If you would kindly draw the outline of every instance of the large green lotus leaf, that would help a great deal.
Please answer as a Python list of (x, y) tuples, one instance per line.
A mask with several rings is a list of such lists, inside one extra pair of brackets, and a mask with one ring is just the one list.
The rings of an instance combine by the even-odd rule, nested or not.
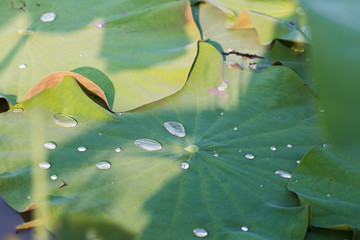
[(213, 5), (207, 2), (203, 2), (193, 6), (194, 11), (194, 17), (199, 25), (204, 40), (214, 45), (219, 51), (224, 52), (222, 51), (228, 52), (228, 49), (235, 50), (241, 52), (241, 53), (254, 54), (261, 56), (267, 52), (269, 48), (268, 46), (264, 46), (259, 43), (259, 39), (256, 30), (252, 28), (248, 29), (230, 29), (225, 26), (225, 22), (227, 18), (225, 13)]
[[(31, 87), (47, 75), (57, 71), (69, 71), (81, 68), (81, 74), (101, 71), (105, 78), (88, 77), (101, 87), (106, 95), (111, 109), (115, 111), (125, 111), (162, 98), (172, 94), (181, 89), (185, 83), (197, 52), (197, 45), (196, 41), (200, 38), (198, 30), (192, 18), (189, 1), (156, 0), (151, 2), (146, 0), (112, 0), (104, 2), (95, 0), (80, 0), (75, 2), (70, 0), (59, 1), (37, 0), (0, 1), (0, 62), (1, 94), (6, 94), (13, 104), (20, 101)], [(40, 18), (46, 13), (55, 13), (56, 17), (52, 22), (50, 17), (44, 23)]]
[[(110, 113), (93, 102), (85, 95), (72, 77), (66, 77), (63, 81), (0, 115), (2, 129), (0, 149), (0, 193), (9, 204), (21, 212), (33, 202), (41, 209), (46, 224), (52, 231), (59, 231), (57, 221), (64, 216), (67, 220), (60, 225), (73, 229), (88, 222), (96, 229), (98, 220), (106, 228), (117, 229), (122, 235), (139, 239), (196, 239), (192, 231), (197, 228), (205, 228), (210, 239), (304, 239), (308, 223), (308, 211), (306, 206), (300, 206), (296, 195), (287, 190), (288, 179), (274, 173), (279, 170), (291, 173), (297, 166), (296, 162), (315, 144), (320, 142), (315, 125), (318, 116), (317, 103), (294, 72), (286, 67), (272, 67), (260, 73), (230, 69), (224, 70), (228, 88), (216, 92), (217, 87), (222, 84), (222, 57), (215, 48), (206, 43), (200, 43), (199, 54), (190, 77), (183, 90), (169, 97), (118, 116)], [(158, 151), (147, 151), (134, 146), (134, 140), (143, 138), (157, 140), (163, 147)], [(59, 112), (77, 119), (77, 126), (72, 128), (59, 127), (52, 119)], [(169, 121), (181, 122), (186, 131), (186, 137), (178, 137), (169, 133), (162, 124)], [(103, 161), (108, 161), (110, 168), (101, 170), (95, 165)], [(43, 148), (46, 142), (55, 142), (57, 147), (51, 150)], [(37, 165), (44, 160), (52, 165), (47, 169), (42, 169)], [(71, 231), (63, 230), (58, 234), (68, 240)], [(87, 151), (77, 151), (80, 146), (86, 147)]]
[(358, 158), (351, 159), (341, 158), (328, 150), (315, 147), (305, 155), (300, 164), (295, 170), (289, 183), (288, 188), (296, 193), (301, 201), (302, 205), (310, 205), (312, 210), (311, 219), (311, 224), (318, 227), (323, 227), (341, 230), (349, 230), (354, 229), (359, 235), (360, 225), (360, 207), (359, 203), (360, 197), (360, 166)]

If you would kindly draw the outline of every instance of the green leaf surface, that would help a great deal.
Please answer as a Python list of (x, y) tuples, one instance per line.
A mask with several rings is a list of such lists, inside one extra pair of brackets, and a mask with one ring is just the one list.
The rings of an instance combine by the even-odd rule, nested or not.
[(288, 185), (289, 190), (294, 191), (298, 196), (303, 206), (310, 204), (312, 213), (311, 218), (311, 224), (318, 227), (324, 227), (339, 230), (349, 230), (354, 229), (359, 235), (360, 223), (360, 207), (359, 203), (360, 195), (359, 186), (360, 180), (360, 165), (358, 159), (343, 159), (328, 150), (315, 147), (307, 153), (301, 161), (300, 165), (296, 168)]
[[(206, 43), (201, 43), (198, 57), (188, 82), (183, 90), (164, 99), (118, 116), (110, 113), (93, 102), (86, 96), (72, 77), (66, 77), (63, 81), (4, 113), (0, 114), (0, 123), (3, 129), (0, 138), (0, 193), (16, 210), (23, 211), (30, 203), (36, 203), (41, 210), (49, 228), (69, 238), (70, 230), (59, 231), (57, 223), (63, 216), (71, 218), (74, 225), (66, 221), (60, 226), (80, 226), (87, 221), (101, 221), (102, 226), (118, 228), (123, 235), (140, 239), (198, 239), (193, 233), (194, 228), (205, 228), (209, 239), (303, 239), (306, 233), (308, 221), (307, 207), (299, 204), (297, 197), (286, 188), (289, 179), (274, 174), (278, 170), (292, 172), (297, 165), (296, 161), (315, 144), (320, 142), (315, 125), (318, 116), (317, 103), (294, 72), (286, 67), (273, 67), (259, 73), (226, 69), (224, 77), (229, 85), (224, 91), (215, 91), (222, 80), (222, 57), (215, 48)], [(161, 151), (146, 151), (135, 146), (133, 141), (144, 138), (156, 140), (162, 145)], [(56, 125), (52, 118), (56, 113), (63, 113), (77, 120), (77, 127), (65, 128)], [(180, 122), (187, 132), (185, 137), (174, 136), (165, 129), (163, 124), (168, 121)], [(95, 166), (103, 160), (111, 164), (109, 169), (101, 170)], [(54, 142), (57, 146), (54, 150), (44, 149), (45, 142)], [(51, 164), (50, 169), (40, 169), (38, 163), (45, 161)], [(181, 167), (183, 161), (189, 164), (188, 170)], [(82, 145), (88, 150), (80, 152), (76, 149)], [(84, 229), (78, 239), (86, 236)], [(276, 151), (271, 151), (270, 146), (276, 146)], [(71, 216), (75, 214), (79, 217), (74, 220)], [(54, 181), (50, 178), (54, 175), (58, 176)], [(121, 152), (114, 151), (120, 147)], [(15, 110), (21, 107), (24, 111)]]
[[(8, 95), (13, 104), (20, 102), (29, 89), (48, 74), (59, 71), (94, 72), (97, 76), (99, 71), (104, 77), (100, 79), (93, 76), (91, 79), (102, 88), (106, 95), (111, 109), (117, 112), (129, 110), (172, 94), (181, 89), (185, 83), (197, 52), (197, 41), (200, 37), (197, 27), (192, 18), (189, 1), (156, 0), (151, 2), (146, 0), (111, 0), (104, 2), (95, 0), (61, 1), (34, 0), (14, 1), (0, 1), (0, 77), (2, 82), (0, 93)], [(40, 18), (46, 13), (56, 13), (54, 21), (44, 22)]]

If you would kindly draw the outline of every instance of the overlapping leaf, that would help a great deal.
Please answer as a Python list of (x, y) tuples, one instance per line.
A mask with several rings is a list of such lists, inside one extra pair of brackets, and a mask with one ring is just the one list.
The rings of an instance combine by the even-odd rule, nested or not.
[[(0, 94), (5, 96), (13, 103), (20, 102), (27, 92), (39, 81), (47, 75), (57, 71), (74, 71), (88, 77), (101, 87), (105, 93), (111, 109), (115, 111), (125, 111), (162, 98), (172, 94), (181, 89), (185, 83), (197, 52), (197, 46), (196, 42), (199, 38), (198, 30), (192, 18), (189, 1), (181, 1), (157, 0), (150, 2), (146, 0), (113, 0), (104, 2), (93, 0), (65, 1), (26, 0), (22, 1), (0, 1), (0, 77), (2, 82)], [(43, 22), (40, 17), (46, 13), (53, 13), (57, 15), (53, 21)], [(98, 78), (99, 74), (104, 76)]]
[[(82, 219), (92, 222), (96, 220), (128, 236), (144, 239), (192, 239), (194, 228), (205, 228), (209, 239), (302, 239), (305, 235), (308, 221), (307, 208), (299, 206), (298, 199), (286, 189), (287, 179), (274, 174), (278, 170), (292, 172), (297, 165), (296, 161), (314, 144), (319, 142), (315, 126), (317, 115), (316, 103), (296, 74), (288, 68), (273, 67), (259, 73), (227, 69), (223, 80), (228, 84), (220, 91), (217, 87), (222, 83), (222, 56), (210, 45), (202, 42), (199, 55), (187, 85), (182, 91), (170, 97), (119, 116), (113, 115), (91, 101), (71, 77), (17, 106), (25, 109), (1, 114), (0, 121), (3, 128), (0, 147), (0, 192), (12, 206), (21, 211), (32, 203), (36, 203), (43, 212), (46, 225), (55, 231), (60, 216), (71, 216), (79, 223), (71, 226), (81, 226)], [(134, 145), (134, 140), (143, 138), (154, 139), (162, 144), (162, 150), (149, 152), (138, 148)], [(55, 125), (52, 118), (57, 113), (66, 114), (76, 119), (79, 124), (74, 128), (63, 128)], [(184, 138), (175, 137), (165, 130), (163, 124), (168, 121), (181, 122), (187, 131)], [(95, 166), (103, 160), (111, 164), (109, 169), (101, 170)], [(49, 169), (39, 169), (39, 161), (48, 161), (51, 165)], [(43, 147), (46, 142), (56, 142), (56, 149), (50, 150)], [(180, 168), (182, 161), (190, 164), (188, 169)], [(76, 149), (82, 145), (88, 150), (81, 152)], [(37, 181), (37, 185), (31, 185), (31, 176)], [(85, 231), (75, 233), (84, 237)], [(114, 151), (120, 147), (122, 151)], [(52, 180), (54, 174), (57, 178)]]

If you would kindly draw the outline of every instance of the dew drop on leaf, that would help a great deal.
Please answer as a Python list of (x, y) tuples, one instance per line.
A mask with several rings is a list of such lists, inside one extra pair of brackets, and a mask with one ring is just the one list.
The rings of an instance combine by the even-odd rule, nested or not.
[(196, 228), (193, 230), (193, 234), (198, 237), (205, 237), (209, 234), (208, 233), (205, 229), (201, 228)]
[(18, 109), (14, 109), (13, 112), (16, 113), (21, 113), (25, 110), (22, 108), (16, 108)]
[(219, 154), (215, 152), (213, 155), (213, 156), (218, 157), (219, 155)]
[(247, 230), (248, 232), (248, 227), (247, 226), (243, 226), (242, 225), (241, 230), (246, 232)]
[(294, 146), (291, 144), (287, 144), (287, 148), (292, 148)]
[(97, 168), (103, 170), (109, 169), (111, 166), (110, 162), (104, 161), (100, 161), (102, 162), (98, 162), (96, 165)]
[(87, 150), (85, 146), (79, 146), (77, 150), (80, 152), (83, 152)]
[(326, 149), (331, 147), (331, 144), (327, 143), (325, 143), (321, 146), (324, 146), (322, 147)]
[(21, 69), (23, 69), (27, 68), (27, 65), (26, 64), (20, 64), (17, 66)]
[(326, 194), (327, 197), (331, 197), (331, 195), (330, 194)]
[(224, 82), (222, 82), (218, 87), (217, 89), (220, 91), (224, 91), (228, 88), (228, 84)]
[(291, 178), (292, 174), (289, 173), (285, 171), (281, 170), (277, 170), (276, 172), (275, 170), (275, 174), (281, 177), (286, 178)]
[(119, 147), (114, 150), (117, 152), (121, 152), (123, 150)]
[(51, 163), (45, 162), (40, 162), (39, 165), (40, 168), (43, 169), (49, 169), (51, 165), (49, 164)]
[(43, 14), (40, 18), (42, 22), (51, 22), (55, 20), (56, 14), (52, 12), (48, 12), (48, 13)]
[(251, 160), (255, 158), (256, 157), (252, 154), (249, 153), (245, 155), (245, 159), (246, 158)]
[(182, 162), (180, 165), (181, 168), (186, 170), (187, 169), (189, 168), (189, 163), (187, 162)]
[(154, 140), (145, 138), (141, 139), (138, 139), (134, 141), (135, 146), (136, 146), (144, 150), (149, 151), (158, 151), (162, 149), (162, 145), (158, 142)]
[(57, 175), (54, 175), (50, 176), (51, 180), (56, 180), (57, 179)]
[(239, 129), (236, 127), (232, 128), (236, 131)]
[(185, 129), (183, 125), (181, 123), (172, 121), (168, 121), (163, 124), (166, 130), (171, 134), (178, 137), (185, 137), (186, 133), (185, 134)]
[(270, 150), (272, 151), (276, 151), (277, 150), (276, 146), (270, 146)]
[(68, 127), (66, 128), (72, 127), (76, 127), (77, 125), (77, 121), (73, 118), (67, 115), (60, 113), (58, 113), (53, 116), (53, 120), (55, 124), (61, 127)]
[(44, 142), (44, 147), (47, 149), (51, 150), (56, 149), (57, 146), (56, 145), (54, 142), (46, 142), (45, 144)]
[(299, 164), (300, 164), (301, 160), (297, 160), (296, 163)]

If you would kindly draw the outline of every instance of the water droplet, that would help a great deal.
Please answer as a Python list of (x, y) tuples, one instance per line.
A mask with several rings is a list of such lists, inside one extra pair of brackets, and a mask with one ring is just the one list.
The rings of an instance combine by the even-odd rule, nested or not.
[(49, 177), (53, 180), (56, 180), (57, 178), (57, 176), (55, 175), (53, 175)]
[(239, 129), (236, 127), (232, 128), (236, 131)]
[(106, 21), (96, 21), (92, 22), (93, 26), (95, 26), (97, 28), (102, 28), (106, 26)]
[(296, 163), (299, 164), (300, 164), (301, 160), (297, 160)]
[(16, 113), (21, 113), (25, 110), (22, 108), (16, 108), (18, 109), (14, 109), (13, 112)]
[(321, 107), (320, 108), (319, 106), (318, 111), (321, 113), (325, 112), (325, 109)]
[(45, 162), (40, 162), (39, 165), (40, 168), (43, 169), (49, 169), (51, 165), (49, 164), (51, 163)]
[(222, 112), (219, 114), (222, 116), (225, 114)]
[(256, 157), (252, 154), (249, 153), (245, 155), (245, 159), (246, 158), (251, 160), (255, 158)]
[(185, 170), (189, 168), (189, 163), (187, 162), (182, 162), (180, 165), (182, 169), (186, 169)]
[(205, 229), (201, 228), (196, 228), (193, 230), (193, 234), (198, 237), (205, 237), (209, 234), (208, 233)]
[(76, 149), (80, 152), (83, 152), (87, 150), (85, 146), (80, 146)]
[(114, 150), (117, 152), (121, 152), (123, 150), (119, 147)]
[(183, 149), (189, 152), (192, 153), (193, 153), (197, 152), (199, 149), (199, 147), (195, 145), (190, 145), (186, 147)]
[(219, 154), (215, 152), (213, 155), (213, 156), (218, 157), (219, 155)]
[(272, 151), (276, 151), (277, 150), (276, 146), (270, 146), (270, 150)]
[(145, 138), (141, 139), (138, 139), (134, 141), (134, 144), (138, 147), (144, 150), (149, 151), (158, 151), (162, 149), (162, 145), (158, 142), (154, 140)]
[(27, 199), (30, 199), (32, 197), (28, 196), (27, 195)]
[(292, 148), (294, 146), (291, 144), (287, 144), (287, 148)]
[(97, 168), (103, 170), (109, 169), (111, 166), (110, 162), (104, 161), (100, 161), (102, 162), (98, 162), (96, 165)]
[(23, 69), (27, 68), (27, 65), (26, 64), (20, 64), (17, 66), (21, 69)]
[(260, 184), (260, 187), (264, 187), (264, 185), (262, 184)]
[(326, 149), (331, 147), (331, 144), (327, 143), (325, 143), (321, 146), (324, 146), (322, 147)]
[(330, 194), (326, 194), (327, 197), (331, 197), (331, 195)]
[(285, 171), (281, 170), (277, 170), (276, 172), (275, 170), (275, 174), (281, 177), (286, 178), (291, 178), (292, 174), (289, 173)]
[(60, 113), (58, 113), (53, 116), (53, 120), (56, 125), (63, 127), (73, 127), (77, 126), (77, 121), (73, 118), (67, 115)]
[(56, 14), (52, 12), (48, 12), (48, 13), (43, 14), (40, 18), (42, 22), (50, 22), (54, 21), (54, 20), (56, 16)]
[(243, 149), (239, 149), (238, 153), (239, 151), (241, 154), (242, 150)]
[(247, 230), (248, 232), (248, 227), (247, 226), (243, 226), (242, 225), (241, 230), (246, 232)]
[(186, 133), (185, 134), (185, 129), (183, 125), (181, 123), (172, 121), (168, 121), (163, 124), (166, 130), (171, 134), (178, 137), (185, 137)]
[(101, 132), (100, 131), (98, 135), (101, 136), (104, 134)]
[(45, 144), (44, 142), (44, 147), (47, 149), (51, 150), (56, 149), (57, 145), (53, 142), (46, 142)]
[(220, 91), (224, 91), (228, 88), (228, 84), (224, 82), (223, 82), (218, 86), (218, 90)]

